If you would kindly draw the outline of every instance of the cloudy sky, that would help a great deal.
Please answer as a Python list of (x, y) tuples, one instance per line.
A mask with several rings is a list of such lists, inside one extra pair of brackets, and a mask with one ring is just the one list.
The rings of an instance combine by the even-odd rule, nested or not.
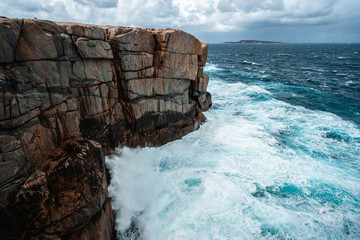
[(162, 28), (179, 28), (191, 33), (201, 40), (213, 43), (246, 39), (266, 40), (290, 42), (360, 42), (360, 0), (0, 0), (0, 16), (24, 18), (34, 18), (61, 21), (72, 21), (96, 24)]

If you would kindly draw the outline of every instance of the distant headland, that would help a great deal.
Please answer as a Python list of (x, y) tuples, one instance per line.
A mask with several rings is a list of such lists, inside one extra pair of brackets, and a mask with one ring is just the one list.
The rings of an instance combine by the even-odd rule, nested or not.
[(230, 41), (226, 42), (222, 42), (222, 44), (284, 44), (284, 42), (280, 42), (276, 41), (276, 42), (271, 41), (267, 41), (253, 40), (239, 40), (241, 41), (233, 42)]

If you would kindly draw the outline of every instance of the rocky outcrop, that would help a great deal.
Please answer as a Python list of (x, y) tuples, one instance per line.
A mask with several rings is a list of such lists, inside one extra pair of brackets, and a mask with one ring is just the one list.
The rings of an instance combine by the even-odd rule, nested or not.
[(193, 36), (179, 30), (169, 29), (160, 30), (109, 26), (97, 26), (74, 23), (58, 23), (40, 20), (0, 18), (0, 224), (0, 239), (109, 239), (113, 237), (114, 219), (107, 193), (108, 181), (104, 164), (104, 156), (117, 146), (157, 146), (176, 139), (198, 128), (205, 118), (202, 112), (211, 106), (211, 96), (206, 90), (209, 79), (203, 71), (206, 61), (208, 44), (200, 42)]

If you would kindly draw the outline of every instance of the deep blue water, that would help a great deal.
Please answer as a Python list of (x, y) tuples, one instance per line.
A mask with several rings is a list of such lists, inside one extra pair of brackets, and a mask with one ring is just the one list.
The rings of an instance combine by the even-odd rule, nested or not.
[(331, 112), (347, 120), (352, 121), (358, 125), (360, 124), (360, 44), (286, 44), (284, 45), (268, 44), (224, 45), (221, 44), (217, 45), (212, 45), (209, 54), (209, 61), (215, 64), (224, 71), (209, 74), (213, 77), (222, 79), (227, 82), (240, 82), (252, 85), (260, 85), (273, 94), (272, 96), (278, 99), (294, 105), (299, 105), (311, 109)]
[(132, 222), (136, 224), (142, 239), (360, 239), (360, 44), (282, 44), (250, 45), (210, 45), (207, 65), (205, 70), (210, 76), (209, 90), (213, 97), (213, 108), (206, 112), (207, 122), (198, 130), (179, 140), (158, 148), (132, 149), (118, 149), (118, 153), (106, 159), (113, 178), (109, 190), (117, 217), (117, 228), (121, 239), (134, 239), (136, 234), (125, 233)]

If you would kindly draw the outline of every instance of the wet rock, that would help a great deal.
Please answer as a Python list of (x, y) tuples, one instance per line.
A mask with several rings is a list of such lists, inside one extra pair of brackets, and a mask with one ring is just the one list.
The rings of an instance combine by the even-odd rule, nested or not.
[[(67, 141), (56, 151), (52, 153), (47, 161), (38, 169), (33, 172), (26, 180), (17, 194), (15, 200), (15, 204), (25, 221), (25, 227), (27, 230), (22, 237), (26, 238), (32, 236), (40, 235), (43, 233), (55, 235), (63, 235), (71, 233), (77, 230), (80, 226), (89, 224), (91, 218), (101, 211), (106, 199), (107, 187), (104, 163), (104, 157), (102, 153), (101, 145), (93, 141), (84, 141)], [(40, 228), (42, 233), (38, 233)]]
[(196, 91), (201, 92), (206, 92), (209, 81), (209, 76), (206, 74), (202, 74), (202, 76), (197, 78), (197, 79), (193, 85), (193, 89)]

